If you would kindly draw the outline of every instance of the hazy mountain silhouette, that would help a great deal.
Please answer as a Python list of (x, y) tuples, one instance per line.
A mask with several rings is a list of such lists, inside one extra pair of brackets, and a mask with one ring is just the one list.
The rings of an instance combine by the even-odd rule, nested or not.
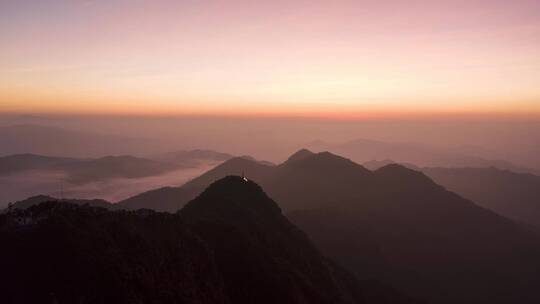
[[(540, 299), (533, 286), (540, 281), (540, 261), (537, 257), (540, 252), (540, 241), (538, 237), (522, 227), (446, 190), (433, 182), (423, 174), (398, 165), (388, 165), (374, 172), (370, 187), (374, 191), (364, 190), (366, 195), (332, 201), (332, 205), (315, 210), (299, 211), (290, 214), (291, 220), (307, 232), (327, 255), (334, 258), (359, 275), (370, 273), (381, 280), (388, 282), (410, 294), (426, 298), (431, 302), (440, 303), (509, 303), (518, 299), (524, 303), (535, 303)], [(362, 189), (363, 184), (357, 184), (357, 189)], [(312, 193), (315, 188), (308, 187)]]
[(386, 159), (382, 160), (373, 160), (366, 162), (362, 163), (362, 166), (372, 171), (374, 171), (383, 167), (387, 165), (394, 164), (399, 164), (410, 169), (417, 170), (417, 171), (421, 170), (421, 168), (413, 164), (400, 162), (399, 163), (389, 159)]
[(228, 176), (211, 184), (203, 193), (184, 207), (179, 213), (181, 217), (209, 246), (215, 254), (217, 267), (226, 279), (225, 290), (231, 297), (232, 303), (353, 303), (361, 301), (360, 290), (341, 289), (340, 280), (345, 280), (344, 288), (348, 279), (335, 276), (335, 272), (301, 231), (292, 225), (282, 214), (278, 205), (265, 194), (259, 186), (238, 176)]
[(540, 280), (540, 241), (536, 235), (517, 224), (447, 190), (435, 183), (422, 173), (393, 163), (373, 172), (349, 160), (327, 152), (315, 153), (301, 151), (278, 166), (267, 166), (244, 159), (234, 158), (211, 170), (181, 187), (154, 190), (123, 202), (122, 206), (154, 208), (162, 210), (177, 210), (214, 180), (244, 171), (247, 177), (259, 183), (272, 198), (280, 202), (280, 206), (290, 214), (290, 218), (308, 233), (325, 254), (335, 259), (363, 278), (374, 278), (394, 285), (407, 293), (426, 298), (435, 303), (506, 303), (521, 299), (523, 303), (536, 303), (539, 299), (535, 286)]
[(230, 303), (224, 293), (224, 279), (217, 271), (212, 253), (196, 234), (189, 232), (176, 215), (161, 214), (143, 210), (136, 212), (112, 212), (102, 208), (84, 207), (61, 203), (49, 202), (27, 209), (19, 218), (30, 218), (39, 224), (18, 225), (7, 215), (0, 216), (0, 240), (4, 246), (0, 253), (0, 282), (3, 286), (2, 303)]
[(178, 151), (162, 153), (153, 155), (148, 158), (155, 160), (185, 166), (194, 166), (198, 165), (202, 161), (214, 161), (218, 162), (227, 160), (235, 156), (233, 156), (227, 153), (224, 153), (211, 150), (206, 150), (197, 149), (193, 150), (183, 151)]
[(305, 159), (314, 155), (314, 153), (306, 149), (301, 149), (290, 156), (286, 161), (286, 163), (291, 163)]
[(457, 193), (464, 197), (472, 200), (482, 206), (514, 220), (532, 225), (540, 229), (540, 176), (522, 173), (517, 173), (506, 170), (502, 170), (493, 168), (422, 168), (421, 170), (436, 182), (449, 190)]
[[(292, 225), (282, 214), (277, 204), (265, 194), (259, 186), (242, 178), (230, 176), (215, 182), (177, 214), (159, 213), (150, 210), (128, 211), (111, 211), (101, 208), (53, 202), (48, 202), (9, 214), (0, 215), (0, 241), (5, 247), (0, 253), (0, 283), (5, 289), (1, 296), (4, 303), (54, 302), (65, 303), (81, 302), (88, 303), (354, 303), (416, 303), (410, 299), (380, 285), (363, 285), (350, 273), (324, 258), (301, 230)], [(23, 225), (17, 220), (22, 218), (27, 219)]]
[(519, 172), (540, 174), (540, 169), (536, 168), (525, 168), (504, 160), (493, 160), (471, 154), (464, 153), (472, 149), (443, 149), (420, 143), (410, 142), (386, 142), (374, 140), (362, 139), (335, 144), (318, 141), (311, 142), (309, 147), (316, 151), (330, 151), (349, 158), (359, 163), (363, 163), (375, 160), (391, 160), (401, 163), (409, 163), (424, 167), (494, 167)]
[(395, 164), (396, 162), (392, 160), (388, 159), (383, 159), (385, 160), (373, 160), (365, 162), (362, 163), (362, 167), (363, 166), (369, 170), (373, 171), (390, 164)]
[[(473, 201), (479, 205), (511, 219), (534, 226), (538, 229), (540, 225), (540, 176), (526, 173), (518, 173), (493, 167), (485, 168), (456, 168), (428, 167), (420, 168), (411, 164), (400, 164), (404, 166), (423, 172), (437, 183), (449, 190)], [(391, 160), (378, 161), (374, 160), (363, 164), (368, 169), (375, 170), (385, 165), (395, 163)]]
[(242, 157), (235, 157), (224, 162), (211, 170), (180, 187), (165, 187), (142, 193), (122, 201), (117, 204), (128, 209), (134, 209), (145, 208), (163, 211), (175, 212), (185, 205), (189, 201), (194, 198), (213, 182), (228, 175), (240, 175), (243, 171), (248, 172), (250, 176), (255, 176), (260, 177), (256, 181), (260, 180), (266, 176), (268, 171), (272, 170), (273, 166), (269, 166), (248, 158)]
[[(327, 204), (329, 200), (344, 198), (342, 194), (348, 195), (356, 189), (350, 187), (351, 184), (346, 182), (349, 178), (367, 181), (370, 171), (353, 162), (327, 152), (315, 154), (306, 150), (296, 153), (280, 165), (268, 165), (242, 157), (233, 158), (217, 166), (211, 170), (180, 187), (167, 187), (146, 192), (127, 199), (118, 203), (127, 209), (148, 208), (163, 211), (176, 211), (197, 195), (211, 183), (216, 180), (229, 175), (238, 175), (244, 172), (249, 178), (262, 185), (281, 205), (285, 210), (310, 209)], [(319, 190), (319, 193), (306, 192), (304, 187), (313, 187)], [(290, 187), (298, 182), (302, 182), (301, 187)], [(317, 174), (324, 174), (331, 178), (327, 179)], [(305, 198), (310, 195), (310, 199)]]

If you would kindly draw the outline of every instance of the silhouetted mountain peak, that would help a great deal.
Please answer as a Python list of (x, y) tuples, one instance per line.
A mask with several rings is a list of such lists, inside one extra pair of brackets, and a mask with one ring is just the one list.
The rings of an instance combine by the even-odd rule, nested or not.
[(375, 171), (386, 172), (406, 172), (411, 170), (402, 165), (398, 163), (392, 162), (393, 163), (389, 163), (383, 166), (377, 170)]
[(396, 163), (391, 163), (386, 165), (385, 165), (374, 171), (380, 174), (389, 174), (398, 175), (406, 177), (406, 176), (423, 175), (422, 173), (408, 168), (406, 166)]
[[(269, 167), (268, 165), (261, 163), (256, 160), (252, 158), (240, 157), (235, 157), (226, 161), (219, 165), (209, 172), (215, 171), (224, 172), (228, 173), (225, 175), (218, 176), (215, 179), (230, 175), (235, 175), (239, 176), (243, 174), (243, 173), (247, 175), (251, 174), (252, 172), (256, 171), (260, 168), (265, 168)], [(208, 183), (205, 184), (208, 185)]]
[(376, 160), (375, 159), (373, 160), (362, 163), (363, 166), (368, 169), (372, 171), (374, 171), (387, 165), (396, 163), (396, 162), (390, 159)]
[(230, 194), (239, 195), (244, 195), (250, 193), (260, 195), (265, 195), (262, 189), (260, 186), (244, 177), (231, 175), (220, 179), (211, 184), (202, 194), (215, 195), (226, 195)]
[(299, 158), (299, 156), (296, 161), (289, 161), (294, 155), (282, 165), (288, 168), (288, 166), (297, 168), (300, 167), (311, 170), (319, 171), (324, 170), (330, 170), (333, 172), (337, 172), (342, 170), (346, 170), (347, 172), (351, 170), (358, 172), (365, 173), (371, 172), (360, 165), (348, 159), (326, 151), (317, 153), (312, 153), (307, 151), (312, 154), (303, 153), (303, 157)]
[(307, 149), (303, 148), (291, 155), (286, 161), (286, 163), (294, 162), (297, 161), (302, 160), (316, 154)]
[(275, 202), (269, 198), (259, 185), (245, 178), (238, 176), (227, 176), (214, 182), (196, 198), (190, 202), (181, 210), (181, 215), (189, 214), (188, 218), (198, 217), (203, 218), (210, 217), (214, 219), (219, 216), (221, 219), (232, 218), (239, 219), (237, 216), (241, 214), (249, 217), (254, 216), (258, 218), (276, 215), (281, 215), (281, 210)]
[(240, 176), (227, 176), (212, 183), (205, 191), (179, 211), (180, 218), (209, 245), (216, 258), (216, 263), (227, 281), (226, 290), (233, 294), (232, 303), (327, 303), (364, 303), (359, 298), (358, 285), (347, 285), (351, 282), (355, 284), (354, 279), (349, 273), (343, 276), (334, 269), (311, 243), (304, 233), (290, 223), (273, 200), (269, 198), (257, 184)]
[(316, 154), (315, 153), (315, 157), (321, 160), (335, 160), (346, 161), (350, 161), (350, 160), (346, 158), (332, 153), (327, 151), (323, 151)]

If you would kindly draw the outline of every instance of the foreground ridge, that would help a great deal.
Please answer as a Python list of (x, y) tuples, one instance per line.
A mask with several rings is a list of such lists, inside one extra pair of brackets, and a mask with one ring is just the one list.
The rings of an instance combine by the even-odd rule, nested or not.
[[(91, 303), (105, 303), (112, 300), (116, 303), (325, 303), (379, 303), (371, 300), (367, 289), (348, 272), (323, 257), (303, 232), (290, 223), (283, 215), (278, 205), (254, 182), (246, 181), (239, 176), (228, 176), (215, 182), (176, 214), (161, 213), (145, 209), (134, 211), (113, 211), (98, 207), (50, 201), (0, 215), (0, 240), (6, 247), (0, 253), (0, 283), (7, 288), (4, 297), (6, 303), (20, 303), (57, 301), (61, 303), (81, 301)], [(408, 297), (396, 296), (396, 303), (414, 303)], [(34, 292), (23, 292), (30, 289)]]

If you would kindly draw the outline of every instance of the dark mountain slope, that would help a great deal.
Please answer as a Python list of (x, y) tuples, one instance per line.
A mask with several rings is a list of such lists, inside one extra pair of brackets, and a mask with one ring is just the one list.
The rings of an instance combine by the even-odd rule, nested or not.
[(290, 214), (290, 219), (310, 235), (326, 255), (334, 258), (359, 275), (370, 273), (381, 280), (388, 282), (413, 295), (424, 297), (435, 303), (510, 303), (517, 299), (523, 303), (534, 303), (540, 299), (533, 286), (540, 281), (540, 239), (526, 229), (488, 210), (481, 208), (436, 184), (423, 174), (398, 165), (389, 165), (373, 172), (374, 188), (379, 190), (373, 192), (368, 201), (359, 200), (354, 204), (342, 205), (340, 211), (333, 207), (309, 211), (300, 211)]
[[(234, 158), (227, 161), (180, 187), (174, 188), (162, 188), (143, 193), (120, 202), (120, 206), (130, 209), (137, 208), (148, 208), (165, 211), (176, 211), (193, 198), (214, 181), (229, 175), (239, 175), (243, 173), (250, 179), (262, 185), (271, 196), (278, 201), (285, 210), (308, 209), (327, 204), (329, 200), (342, 199), (348, 199), (353, 190), (359, 190), (351, 186), (350, 180), (356, 180), (368, 183), (370, 171), (347, 159), (325, 152), (315, 154), (310, 152), (300, 152), (301, 156), (297, 153), (282, 164), (277, 166), (264, 165), (259, 162), (241, 157)], [(304, 191), (311, 188), (317, 189), (318, 192)], [(299, 185), (299, 187), (291, 187), (291, 185)]]
[[(540, 281), (540, 239), (530, 231), (439, 186), (424, 174), (398, 165), (389, 165), (373, 172), (347, 159), (328, 153), (309, 154), (302, 151), (300, 158), (294, 157), (279, 166), (267, 167), (247, 161), (226, 162), (186, 185), (199, 192), (203, 185), (229, 172), (242, 172), (248, 165), (247, 176), (262, 185), (270, 197), (280, 202), (292, 221), (307, 233), (327, 256), (331, 257), (363, 279), (374, 279), (389, 283), (407, 293), (437, 303), (508, 303), (518, 299), (524, 303), (535, 303), (540, 299), (534, 286)], [(149, 199), (144, 205), (148, 207), (162, 204)], [(169, 198), (181, 206), (184, 201), (181, 197)]]
[(226, 161), (218, 166), (180, 187), (166, 187), (157, 189), (142, 193), (122, 201), (117, 204), (123, 208), (132, 209), (147, 208), (162, 211), (174, 212), (178, 210), (182, 207), (189, 201), (194, 198), (213, 182), (228, 175), (241, 175), (243, 171), (252, 179), (258, 182), (266, 179), (274, 168), (244, 157), (236, 157)]
[(200, 192), (199, 188), (195, 189), (183, 186), (181, 187), (164, 187), (144, 192), (119, 202), (116, 205), (120, 208), (131, 210), (144, 209), (150, 209), (162, 212), (164, 211), (169, 212), (174, 212), (178, 210), (189, 201), (197, 196)]
[(482, 206), (514, 220), (532, 225), (540, 229), (540, 176), (531, 174), (517, 173), (505, 170), (501, 170), (496, 168), (422, 168), (422, 171), (429, 176), (436, 182), (446, 188), (472, 200)]
[(306, 149), (301, 149), (290, 156), (285, 162), (285, 163), (289, 163), (299, 161), (310, 157), (314, 155), (314, 153)]
[(360, 284), (350, 273), (326, 260), (310, 242), (304, 233), (294, 226), (282, 215), (279, 207), (256, 184), (237, 177), (227, 177), (214, 183), (177, 214), (159, 213), (150, 210), (128, 211), (109, 211), (105, 209), (54, 202), (48, 202), (0, 216), (0, 242), (6, 246), (0, 253), (0, 281), (5, 291), (1, 296), (4, 303), (80, 302), (91, 303), (323, 303), (415, 303), (381, 285), (369, 285), (379, 291), (365, 293)]
[(69, 204), (51, 202), (32, 207), (22, 213), (18, 213), (18, 217), (31, 217), (34, 224), (18, 225), (12, 222), (16, 215), (4, 215), (0, 217), (0, 241), (3, 245), (0, 255), (0, 283), (3, 287), (1, 303), (229, 303), (223, 292), (223, 279), (215, 269), (212, 254), (198, 236), (190, 232), (175, 215), (158, 213), (141, 210), (137, 212), (111, 212), (101, 208), (79, 207)]
[(292, 225), (281, 213), (280, 208), (254, 183), (238, 177), (229, 176), (215, 182), (199, 196), (184, 207), (180, 212), (181, 216), (209, 245), (215, 251), (218, 268), (228, 279), (224, 286), (234, 303), (353, 303), (360, 301), (358, 291), (344, 289), (340, 286), (329, 265), (309, 241), (305, 234)]
[(281, 206), (287, 211), (314, 209), (332, 205), (339, 209), (341, 205), (360, 198), (369, 196), (372, 190), (370, 178), (370, 171), (347, 159), (327, 152), (322, 152), (294, 161), (289, 160), (278, 166), (274, 175), (261, 185), (267, 190), (271, 197), (281, 202)]
[[(385, 159), (383, 160), (373, 160), (366, 162), (362, 163), (362, 166), (372, 171), (374, 171), (383, 167), (387, 165), (393, 164), (397, 164), (398, 162), (389, 159)], [(407, 168), (419, 171), (420, 167), (410, 163), (399, 162), (400, 165), (407, 167)]]
[[(516, 221), (533, 226), (537, 229), (540, 228), (540, 176), (526, 173), (518, 173), (493, 167), (479, 168), (468, 167), (460, 168), (426, 167), (422, 168), (409, 164), (400, 164), (415, 170), (421, 171), (443, 187), (473, 201), (477, 204)], [(396, 163), (390, 160), (383, 161), (372, 161), (362, 164), (371, 170), (375, 170), (387, 164)]]

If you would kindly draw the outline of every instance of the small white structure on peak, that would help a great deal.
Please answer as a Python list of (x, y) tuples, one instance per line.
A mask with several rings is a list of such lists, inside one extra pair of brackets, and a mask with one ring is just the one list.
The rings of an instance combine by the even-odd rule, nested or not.
[(244, 171), (242, 171), (242, 178), (246, 183), (248, 180), (245, 176)]

